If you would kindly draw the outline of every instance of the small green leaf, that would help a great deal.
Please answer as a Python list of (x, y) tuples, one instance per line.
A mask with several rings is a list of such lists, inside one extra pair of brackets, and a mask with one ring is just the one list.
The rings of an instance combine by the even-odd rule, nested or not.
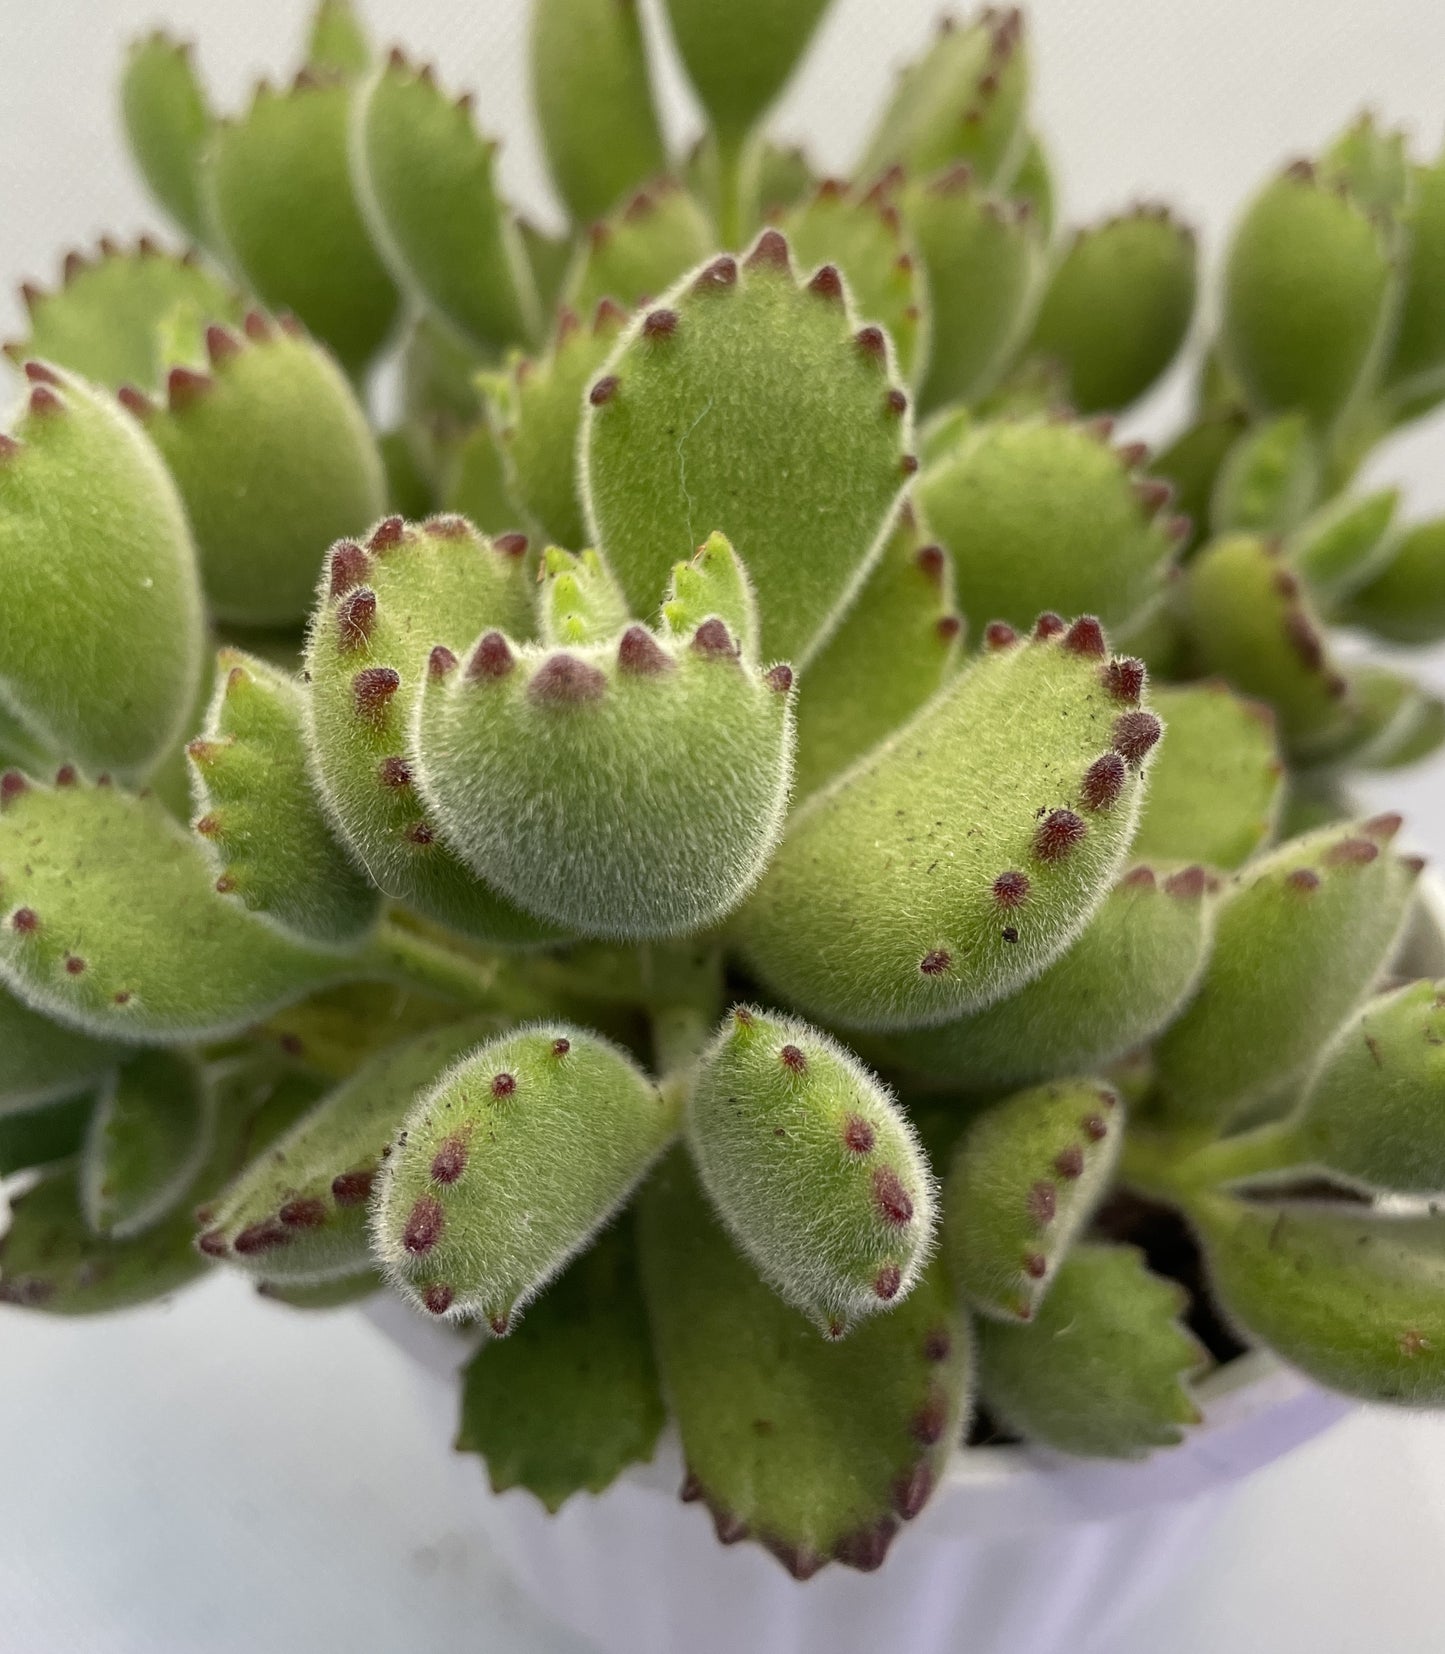
[(1411, 526), (1399, 537), (1381, 569), (1348, 599), (1342, 616), (1347, 622), (1365, 627), (1388, 641), (1406, 644), (1430, 644), (1445, 635), (1445, 516)]
[(562, 293), (562, 302), (580, 316), (591, 315), (604, 298), (628, 309), (671, 289), (677, 279), (717, 248), (717, 236), (709, 217), (695, 198), (671, 179), (661, 178), (640, 189), (609, 217), (592, 224), (579, 244)]
[(353, 377), (360, 375), (387, 341), (397, 317), (400, 297), (370, 238), (353, 188), (348, 139), (356, 93), (342, 78), (304, 70), (292, 88), (279, 92), (262, 83), (244, 114), (220, 123), (206, 157), (205, 178), (208, 211), (232, 265), (270, 310), (293, 310), (310, 332), (326, 343)]
[(91, 1089), (127, 1054), (125, 1045), (92, 1039), (31, 1009), (6, 988), (0, 986), (0, 1119), (17, 1110), (50, 1104)]
[(194, 240), (205, 243), (209, 239), (201, 186), (202, 157), (215, 125), (195, 69), (190, 48), (158, 31), (134, 42), (128, 50), (120, 86), (123, 121), (132, 156), (152, 194)]
[(588, 1251), (573, 1261), (533, 1307), (514, 1338), (486, 1342), (464, 1371), (457, 1449), (482, 1455), (494, 1493), (524, 1486), (553, 1514), (577, 1492), (603, 1493), (628, 1466), (650, 1460), (665, 1420), (637, 1267), (632, 1226), (625, 1222), (605, 1231)]
[(200, 844), (152, 797), (136, 797), (116, 787), (68, 781), (52, 788), (27, 783), (10, 796), (0, 818), (0, 972), (24, 1003), (100, 1038), (171, 1043), (215, 1037), (246, 1027), (269, 1011), (323, 984), (363, 974), (348, 956), (301, 946), (217, 893), (214, 873)]
[(1287, 843), (1237, 874), (1219, 902), (1212, 955), (1199, 990), (1188, 1008), (1154, 1045), (1157, 1099), (1173, 1118), (1222, 1129), (1245, 1105), (1267, 1101), (1313, 1061), (1323, 1044), (1353, 1010), (1387, 960), (1403, 924), (1419, 869), (1388, 847), (1400, 818), (1380, 817), (1364, 823), (1327, 828)]
[(1286, 535), (1298, 527), (1319, 500), (1322, 482), (1320, 454), (1307, 419), (1302, 415), (1285, 415), (1259, 423), (1242, 435), (1227, 454), (1216, 478), (1208, 519), (1215, 533), (1235, 531), (1274, 535)]
[(712, 0), (664, 0), (671, 30), (689, 77), (715, 129), (732, 149), (771, 107), (803, 55), (827, 5), (827, 0), (735, 0), (721, 7)]
[(239, 322), (242, 308), (240, 298), (225, 282), (190, 256), (174, 256), (144, 237), (132, 249), (106, 242), (95, 257), (67, 256), (63, 284), (52, 291), (26, 290), (29, 337), (5, 348), (13, 360), (44, 359), (115, 391), (126, 384), (148, 392), (159, 388), (169, 365), (164, 348), (167, 340), (188, 332), (198, 341), (205, 322)]
[(929, 369), (920, 394), (920, 406), (927, 412), (953, 401), (976, 401), (993, 391), (1027, 338), (1042, 290), (1043, 250), (1041, 234), (1027, 205), (983, 192), (969, 167), (963, 165), (905, 188), (901, 200), (907, 223), (918, 245), (927, 276), (931, 319)]
[(342, 541), (332, 548), (308, 644), (308, 728), (316, 783), (343, 839), (383, 892), (450, 926), (483, 940), (519, 943), (540, 941), (548, 931), (477, 880), (440, 840), (417, 792), (411, 725), (434, 646), (462, 648), (477, 626), (489, 622), (514, 634), (530, 634), (534, 615), (524, 536), (486, 540), (462, 518), (442, 516), (410, 527), (399, 518), (385, 518), (365, 541)]
[(1139, 399), (1164, 373), (1184, 342), (1195, 306), (1197, 253), (1194, 232), (1174, 219), (1167, 208), (1141, 207), (1077, 231), (1050, 277), (1034, 328), (1030, 350), (1058, 361), (1064, 370), (1067, 401), (1081, 413), (1122, 409)]
[(201, 673), (202, 621), (199, 584), (182, 502), (160, 459), (129, 416), (82, 381), (35, 363), (27, 408), (14, 425), (14, 439), (0, 444), (0, 694), (31, 740), (64, 760), (130, 777), (143, 776), (178, 739)]
[(1172, 556), (1175, 531), (1167, 485), (1137, 474), (1131, 453), (1113, 447), (1103, 426), (1036, 417), (971, 425), (926, 467), (916, 494), (922, 517), (953, 556), (960, 607), (980, 631), (986, 621), (999, 620), (1025, 628), (1041, 610), (1095, 614), (1111, 629), (1137, 621), (1158, 596)]
[(371, 49), (365, 29), (351, 0), (319, 0), (313, 11), (307, 37), (306, 61), (313, 69), (355, 77), (365, 73), (371, 62)]
[(917, 176), (957, 162), (966, 162), (984, 182), (1006, 187), (1023, 162), (1030, 138), (1024, 121), (1031, 75), (1021, 12), (1013, 8), (986, 11), (965, 27), (945, 18), (931, 49), (899, 73), (896, 87), (859, 165), (859, 175), (869, 179), (896, 165)]
[(397, 282), (410, 289), (474, 347), (488, 352), (536, 334), (540, 320), (531, 269), (512, 213), (497, 192), (494, 176), (496, 144), (476, 132), (468, 99), (450, 100), (439, 88), (430, 69), (417, 70), (395, 51), (359, 95), (355, 126), (361, 200), (374, 236)]
[(931, 345), (927, 283), (916, 248), (897, 207), (880, 194), (828, 180), (779, 220), (801, 268), (812, 271), (829, 264), (841, 273), (859, 319), (883, 326), (892, 340), (902, 377), (916, 387), (927, 369)]
[(934, 1240), (933, 1177), (910, 1125), (882, 1083), (847, 1050), (802, 1021), (767, 1016), (757, 1008), (737, 1007), (698, 1063), (688, 1103), (686, 1130), (701, 1180), (732, 1237), (768, 1283), (830, 1338), (841, 1338), (855, 1322), (895, 1307), (915, 1287)]
[(1341, 1031), (1327, 1051), (1295, 1117), (1301, 1133), (1302, 1157), (1371, 1187), (1391, 1193), (1439, 1194), (1445, 1191), (1445, 1011), (1440, 985), (1421, 980), (1371, 1000)]
[(1445, 308), (1439, 296), (1445, 288), (1445, 157), (1444, 153), (1433, 164), (1413, 167), (1413, 193), (1401, 216), (1407, 250), (1401, 302), (1385, 377), (1391, 397), (1407, 417), (1435, 404), (1445, 389)]
[(1335, 604), (1371, 581), (1391, 559), (1397, 543), (1391, 526), (1401, 496), (1398, 489), (1390, 488), (1362, 496), (1341, 495), (1308, 517), (1291, 536), (1286, 550), (1313, 593), (1324, 603)]
[(373, 1248), (394, 1287), (432, 1315), (482, 1316), (500, 1337), (514, 1317), (623, 1205), (676, 1130), (676, 1109), (621, 1050), (598, 1035), (564, 1024), (537, 1024), (496, 1038), (459, 1063), (416, 1101), (385, 1154), (371, 1221)]
[(140, 407), (141, 422), (163, 456), (185, 502), (211, 607), (220, 620), (270, 626), (298, 622), (310, 609), (325, 547), (343, 534), (356, 532), (379, 515), (384, 506), (385, 471), (363, 409), (332, 357), (295, 328), (279, 325), (252, 311), (242, 333), (218, 326), (206, 329), (206, 370), (176, 367), (169, 376), (165, 407)]
[(1219, 674), (1236, 690), (1269, 703), (1276, 712), (1284, 744), (1291, 754), (1304, 758), (1327, 749), (1349, 729), (1353, 717), (1348, 680), (1333, 658), (1323, 627), (1298, 576), (1290, 569), (1279, 543), (1243, 533), (1215, 540), (1187, 565), (1182, 610), (1193, 649), (1202, 670)]
[(964, 623), (956, 612), (952, 560), (941, 546), (929, 543), (915, 513), (905, 506), (864, 587), (820, 653), (812, 660), (798, 695), (794, 798), (806, 798), (908, 721), (945, 684), (959, 663)]
[(1275, 833), (1283, 801), (1284, 772), (1274, 734), (1274, 720), (1268, 706), (1234, 695), (1220, 682), (1158, 686), (1151, 700), (1169, 733), (1156, 759), (1132, 852), (1137, 859), (1196, 860), (1225, 870), (1238, 867)]
[(305, 698), (294, 679), (239, 651), (223, 650), (218, 657), (218, 683), (202, 736), (188, 746), (198, 810), (195, 829), (213, 849), (218, 874), (249, 910), (272, 918), (301, 941), (344, 945), (357, 942), (376, 922), (380, 906), (377, 891), (353, 865), (336, 838), (309, 779), (305, 735)]
[(666, 168), (666, 153), (654, 104), (637, 0), (539, 0), (531, 9), (530, 66), (531, 90), (551, 178), (573, 218), (586, 222), (604, 215), (627, 193)]
[(581, 550), (589, 541), (578, 475), (578, 444), (584, 416), (585, 395), (626, 323), (625, 313), (609, 300), (600, 303), (590, 324), (579, 325), (569, 311), (562, 312), (550, 348), (538, 359), (515, 358), (508, 371), (484, 379), (490, 421), (499, 447), (507, 491), (546, 538), (569, 549)]
[(80, 1201), (87, 1223), (97, 1235), (121, 1240), (145, 1232), (174, 1210), (194, 1182), (213, 1145), (215, 1104), (204, 1070), (189, 1052), (154, 1051), (142, 1054), (102, 1085), (91, 1120), (80, 1171)]
[(466, 653), (467, 667), (427, 676), (415, 728), (418, 784), (446, 841), (486, 884), (539, 919), (586, 936), (686, 935), (730, 911), (756, 881), (779, 837), (789, 790), (792, 745), (791, 670), (778, 666), (766, 675), (751, 664), (756, 644), (715, 614), (678, 635), (660, 636), (640, 624), (577, 648), (516, 645), (499, 629), (487, 629)]
[(352, 1278), (372, 1261), (367, 1226), (368, 1200), (384, 1153), (418, 1092), (432, 1085), (458, 1058), (498, 1031), (495, 1019), (475, 1019), (435, 1029), (379, 1052), (321, 1099), (232, 1182), (212, 1205), (199, 1246), (208, 1257), (222, 1259), (271, 1283), (286, 1286)]
[(960, 1142), (943, 1190), (943, 1253), (953, 1277), (976, 1309), (995, 1319), (1029, 1321), (1036, 1315), (1072, 1245), (1109, 1188), (1124, 1135), (1124, 1113), (1119, 1094), (1095, 1080), (1059, 1080), (1015, 1095), (988, 1108), (971, 1123)]
[(1185, 1427), (1201, 1421), (1185, 1380), (1209, 1360), (1206, 1353), (1179, 1321), (1187, 1297), (1177, 1283), (1154, 1276), (1134, 1248), (1083, 1243), (1067, 1257), (1039, 1314), (1027, 1326), (984, 1320), (977, 1329), (980, 1392), (990, 1410), (1032, 1440), (1069, 1454), (1134, 1460), (1182, 1441)]
[(1229, 251), (1224, 276), (1222, 344), (1257, 413), (1302, 412), (1319, 428), (1328, 428), (1371, 381), (1387, 334), (1395, 277), (1387, 234), (1361, 201), (1348, 191), (1328, 186), (1308, 162), (1296, 163), (1265, 187), (1243, 215)]

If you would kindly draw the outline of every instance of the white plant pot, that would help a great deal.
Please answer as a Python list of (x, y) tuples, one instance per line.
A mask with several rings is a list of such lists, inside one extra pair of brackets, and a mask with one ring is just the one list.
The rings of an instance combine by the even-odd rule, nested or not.
[[(926, 1511), (899, 1536), (882, 1570), (869, 1576), (832, 1566), (801, 1585), (756, 1545), (720, 1546), (704, 1508), (679, 1502), (682, 1464), (675, 1435), (665, 1435), (652, 1464), (628, 1471), (603, 1496), (576, 1496), (553, 1518), (525, 1491), (478, 1495), (477, 1517), (497, 1553), (546, 1613), (608, 1654), (1036, 1654), (1109, 1654), (1123, 1625), (1190, 1553), (1243, 1478), (1321, 1432), (1348, 1411), (1351, 1403), (1320, 1391), (1267, 1356), (1251, 1354), (1217, 1371), (1199, 1387), (1204, 1419), (1182, 1445), (1135, 1464), (1071, 1459), (1026, 1447), (980, 1448), (957, 1454)], [(451, 1392), (439, 1415), (450, 1432), (455, 1416), (455, 1370), (473, 1346), (419, 1317), (399, 1300), (383, 1297), (366, 1306), (370, 1319), (414, 1358), (426, 1380)]]

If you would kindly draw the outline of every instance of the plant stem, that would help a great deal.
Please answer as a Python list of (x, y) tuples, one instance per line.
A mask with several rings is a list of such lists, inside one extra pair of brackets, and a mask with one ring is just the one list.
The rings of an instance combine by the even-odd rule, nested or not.
[(1306, 1156), (1295, 1121), (1285, 1119), (1217, 1141), (1199, 1133), (1167, 1132), (1132, 1126), (1125, 1138), (1121, 1169), (1124, 1180), (1147, 1192), (1176, 1203), (1186, 1203), (1193, 1195), (1231, 1183), (1297, 1166)]
[(478, 961), (384, 919), (361, 958), (367, 971), (403, 987), (482, 1008), (506, 1009), (508, 994), (499, 988), (499, 961)]

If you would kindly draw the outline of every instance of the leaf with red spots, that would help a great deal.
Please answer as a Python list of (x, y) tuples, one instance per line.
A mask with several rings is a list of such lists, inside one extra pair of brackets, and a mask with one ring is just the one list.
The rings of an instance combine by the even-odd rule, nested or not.
[[(208, 1215), (206, 1252), (277, 1285), (302, 1284), (351, 1277), (371, 1264), (365, 1195), (382, 1164), (382, 1156), (419, 1091), (432, 1084), (457, 1059), (498, 1031), (496, 1018), (473, 1018), (425, 1033), (375, 1054), (350, 1077), (324, 1095), (308, 1113), (241, 1173)], [(279, 1243), (254, 1254), (235, 1246), (237, 1236), (269, 1224)]]
[(974, 1120), (960, 1141), (943, 1193), (943, 1251), (954, 1279), (982, 1314), (1004, 1321), (1030, 1321), (1037, 1313), (1075, 1239), (1109, 1188), (1123, 1139), (1125, 1110), (1116, 1092), (1097, 1081), (1081, 1079), (1051, 1082), (994, 1104)]
[(830, 1338), (841, 1338), (856, 1321), (892, 1308), (912, 1290), (932, 1246), (934, 1227), (934, 1179), (909, 1122), (881, 1081), (845, 1048), (805, 1023), (739, 1006), (699, 1060), (687, 1107), (686, 1132), (702, 1183), (733, 1238), (768, 1282)]
[(898, 1528), (922, 1509), (960, 1438), (968, 1403), (972, 1351), (966, 1322), (938, 1265), (928, 1267), (910, 1294), (886, 1314), (871, 1317), (840, 1343), (819, 1339), (814, 1325), (763, 1283), (714, 1217), (684, 1156), (675, 1153), (644, 1190), (639, 1215), (644, 1284), (664, 1390), (680, 1432), (690, 1477), (683, 1495), (706, 1503), (722, 1538), (760, 1542), (799, 1578), (834, 1560), (866, 1570), (880, 1565)]

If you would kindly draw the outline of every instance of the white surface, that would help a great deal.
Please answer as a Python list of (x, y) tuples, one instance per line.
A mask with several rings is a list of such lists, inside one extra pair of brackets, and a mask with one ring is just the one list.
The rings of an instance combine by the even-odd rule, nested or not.
[[(581, 1644), (551, 1629), (501, 1578), (481, 1535), (479, 1462), (443, 1450), (451, 1428), (434, 1386), (353, 1311), (309, 1318), (254, 1299), (239, 1281), (221, 1277), (154, 1311), (84, 1325), (13, 1314), (4, 1317), (0, 1400), (0, 1649), (19, 1654), (580, 1654)], [(1187, 1574), (1102, 1654), (1439, 1654), (1439, 1563), (1445, 1551), (1445, 1424), (1376, 1411), (1353, 1419), (1248, 1483)], [(707, 1524), (694, 1506), (677, 1519)]]
[[(560, 1654), (579, 1645), (551, 1632), (501, 1579), (480, 1536), (477, 1463), (438, 1450), (448, 1431), (402, 1358), (352, 1313), (310, 1319), (254, 1300), (239, 1282), (218, 1279), (166, 1306), (101, 1323), (69, 1324), (9, 1312), (0, 1319), (0, 1648), (7, 1654), (398, 1654)], [(1042, 122), (1060, 159), (1068, 215), (1087, 217), (1146, 193), (1171, 197), (1203, 227), (1206, 251), (1216, 257), (1230, 210), (1280, 156), (1312, 148), (1364, 101), (1412, 125), (1432, 149), (1445, 116), (1445, 9), (1434, 0), (1041, 0), (1032, 8)], [(1438, 1569), (1445, 1550), (1445, 1423), (1380, 1412), (1360, 1416), (1250, 1482), (1185, 1577), (1101, 1654), (1439, 1654)], [(163, 18), (201, 39), (201, 61), (228, 105), (257, 70), (285, 68), (306, 10), (299, 0), (0, 0), (0, 231), (0, 333), (20, 327), (9, 285), (28, 275), (53, 280), (64, 246), (156, 224), (120, 152), (113, 115), (113, 67), (123, 38)], [(488, 125), (506, 135), (505, 179), (521, 200), (543, 212), (548, 201), (524, 104), (520, 0), (369, 0), (369, 17), (442, 61), (448, 84), (475, 86)], [(845, 166), (855, 121), (883, 92), (889, 66), (927, 35), (933, 0), (840, 0), (814, 58), (779, 117), (787, 134), (815, 134), (822, 163)], [(1374, 477), (1409, 482), (1414, 514), (1445, 509), (1445, 425), (1437, 418), (1377, 459)], [(1439, 774), (1374, 789), (1411, 812), (1415, 839), (1440, 854)], [(1139, 421), (1147, 429), (1176, 401), (1179, 378)], [(688, 100), (670, 80), (675, 130), (689, 128)]]

